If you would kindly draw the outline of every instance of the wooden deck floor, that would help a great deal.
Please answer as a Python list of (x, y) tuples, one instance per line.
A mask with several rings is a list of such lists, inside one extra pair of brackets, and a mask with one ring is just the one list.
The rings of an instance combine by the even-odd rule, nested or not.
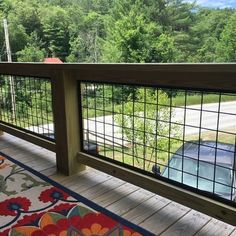
[(51, 152), (5, 133), (3, 136), (0, 136), (0, 151), (37, 170), (76, 192), (92, 200), (98, 204), (123, 217), (132, 222), (141, 226), (157, 235), (174, 236), (179, 235), (188, 236), (192, 235), (219, 236), (225, 236), (227, 235), (236, 236), (236, 228), (198, 212), (159, 196), (133, 185), (113, 177), (91, 168), (76, 175), (68, 177), (61, 175), (56, 172), (55, 161), (55, 154)]

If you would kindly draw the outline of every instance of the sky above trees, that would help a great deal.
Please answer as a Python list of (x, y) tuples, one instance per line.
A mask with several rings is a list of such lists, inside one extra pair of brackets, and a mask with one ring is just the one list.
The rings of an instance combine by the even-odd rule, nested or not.
[[(236, 0), (196, 0), (196, 3), (202, 6), (208, 7), (219, 8), (236, 8)], [(184, 2), (194, 2), (194, 0), (187, 0)]]

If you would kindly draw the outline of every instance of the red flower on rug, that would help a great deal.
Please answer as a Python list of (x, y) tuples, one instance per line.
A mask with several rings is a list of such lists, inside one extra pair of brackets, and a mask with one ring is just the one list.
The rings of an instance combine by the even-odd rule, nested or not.
[[(104, 235), (111, 230), (115, 228), (118, 224), (119, 223), (115, 221), (111, 218), (101, 213), (89, 213), (84, 217), (79, 220), (75, 226), (78, 229), (86, 236), (95, 235), (100, 236)], [(126, 227), (122, 226), (121, 227), (120, 232), (122, 232), (122, 235), (127, 236), (142, 236), (138, 233), (136, 233), (132, 230)], [(112, 235), (116, 235), (115, 233)]]
[[(98, 235), (100, 235), (99, 232), (106, 232), (117, 224), (118, 223), (111, 218), (106, 216), (106, 215), (99, 213), (90, 213), (81, 218), (77, 218), (72, 219), (73, 221), (73, 225), (77, 228), (81, 230), (85, 235), (94, 235), (92, 234)], [(91, 234), (88, 234), (88, 232), (91, 232)], [(97, 233), (95, 234), (95, 230)]]
[(53, 187), (51, 188), (46, 190), (41, 193), (39, 197), (39, 200), (45, 203), (50, 202), (54, 202), (60, 200), (65, 200), (70, 196), (67, 193), (62, 190), (55, 187)]
[(40, 236), (57, 235), (68, 235), (65, 233), (69, 232), (70, 226), (70, 222), (66, 219), (61, 219), (56, 222), (57, 223), (51, 224), (45, 224), (44, 226), (42, 222), (41, 224), (41, 228), (37, 230), (35, 230), (32, 234), (32, 236)]
[(49, 212), (56, 212), (66, 216), (71, 209), (76, 206), (78, 205), (76, 204), (63, 203), (59, 205), (56, 205), (56, 206), (49, 210)]
[(45, 212), (40, 212), (42, 213), (36, 213), (29, 215), (25, 215), (22, 219), (18, 221), (16, 225), (15, 225), (16, 227), (26, 225), (35, 226), (33, 225), (37, 226), (38, 224), (39, 219), (41, 218), (44, 213), (45, 215)]
[(2, 232), (0, 232), (0, 236), (8, 236), (10, 234), (8, 234), (10, 230), (9, 228), (7, 229)]
[(140, 236), (142, 235), (136, 232), (132, 232), (128, 230), (124, 230), (124, 232), (123, 236)]
[(82, 206), (75, 206), (69, 211), (67, 216), (62, 215), (56, 212), (47, 212), (42, 215), (38, 221), (38, 225), (30, 225), (28, 224), (16, 227), (13, 228), (9, 235), (11, 236), (15, 235), (28, 236), (46, 236), (51, 235), (55, 236), (78, 235), (90, 236), (91, 235), (101, 236), (107, 233), (111, 233), (115, 236), (121, 235), (128, 236), (140, 236), (140, 234), (136, 233), (132, 230), (128, 228), (121, 225), (109, 217), (103, 214), (93, 212)]
[(0, 202), (0, 215), (9, 216), (15, 216), (20, 213), (18, 212), (24, 211), (28, 211), (29, 207), (31, 206), (31, 202), (27, 198), (23, 197), (16, 197), (18, 198), (14, 198), (8, 199), (2, 202)]

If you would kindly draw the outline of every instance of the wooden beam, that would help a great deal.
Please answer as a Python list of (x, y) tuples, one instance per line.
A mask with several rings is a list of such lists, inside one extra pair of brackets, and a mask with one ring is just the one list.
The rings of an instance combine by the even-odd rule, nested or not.
[(57, 73), (52, 77), (53, 105), (53, 110), (55, 126), (56, 151), (57, 165), (57, 169), (64, 174), (71, 175), (76, 173), (85, 169), (85, 166), (78, 163), (76, 156), (78, 151), (80, 151), (80, 137), (79, 116), (78, 91), (77, 80), (72, 77), (70, 73), (66, 71), (62, 73)]
[(66, 71), (72, 74), (75, 80), (114, 83), (118, 83), (141, 85), (167, 87), (189, 89), (197, 89), (228, 92), (236, 92), (236, 82), (235, 78), (236, 72), (236, 63), (220, 64), (139, 64), (63, 64), (54, 64), (32, 63), (0, 63), (0, 74), (17, 75), (39, 77), (46, 77), (51, 78), (54, 71), (61, 73)]
[(0, 130), (8, 133), (17, 137), (25, 140), (32, 143), (37, 145), (54, 152), (56, 151), (56, 147), (54, 142), (47, 140), (32, 134), (27, 132), (27, 131), (22, 130), (9, 126), (5, 124), (0, 123)]
[(91, 156), (80, 152), (77, 157), (79, 162), (89, 166), (121, 179), (148, 190), (162, 196), (194, 209), (209, 215), (220, 220), (224, 221), (229, 224), (236, 225), (236, 208), (211, 199), (206, 197), (164, 182), (160, 180), (147, 176), (114, 164), (96, 157)]

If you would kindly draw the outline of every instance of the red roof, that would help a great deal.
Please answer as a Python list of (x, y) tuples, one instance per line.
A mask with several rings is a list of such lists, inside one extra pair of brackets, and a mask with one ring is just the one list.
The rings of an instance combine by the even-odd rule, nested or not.
[(45, 58), (44, 61), (44, 63), (64, 63), (58, 58)]

